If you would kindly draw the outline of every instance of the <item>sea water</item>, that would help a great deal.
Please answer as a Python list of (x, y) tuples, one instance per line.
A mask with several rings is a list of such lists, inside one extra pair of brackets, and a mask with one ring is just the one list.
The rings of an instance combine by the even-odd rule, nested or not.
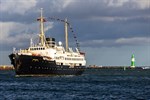
[(27, 77), (15, 77), (15, 72), (13, 71), (0, 71), (0, 100), (150, 100), (150, 69), (143, 70), (141, 69), (127, 70), (105, 69), (87, 69), (82, 75), (78, 76), (71, 76), (73, 75), (65, 76), (57, 76)]

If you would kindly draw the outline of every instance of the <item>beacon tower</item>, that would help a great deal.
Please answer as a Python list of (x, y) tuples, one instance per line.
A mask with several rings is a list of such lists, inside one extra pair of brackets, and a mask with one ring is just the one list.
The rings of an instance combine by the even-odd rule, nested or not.
[(135, 68), (135, 59), (134, 54), (132, 54), (131, 59), (131, 66), (129, 67), (134, 68)]

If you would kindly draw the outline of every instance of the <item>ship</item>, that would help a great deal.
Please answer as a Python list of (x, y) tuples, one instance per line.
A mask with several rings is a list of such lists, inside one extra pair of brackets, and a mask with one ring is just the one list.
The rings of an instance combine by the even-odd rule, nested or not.
[(64, 20), (65, 40), (65, 44), (63, 47), (63, 43), (59, 41), (57, 43), (54, 37), (46, 37), (44, 31), (44, 22), (46, 22), (45, 16), (44, 18), (43, 16), (43, 12), (42, 8), (40, 12), (40, 16), (37, 20), (40, 24), (40, 31), (38, 35), (39, 37), (39, 41), (35, 44), (34, 44), (31, 38), (30, 41), (30, 46), (25, 49), (16, 50), (14, 47), (13, 50), (9, 57), (14, 68), (17, 76), (24, 76), (43, 75), (80, 75), (85, 71), (86, 65), (85, 53), (80, 50), (76, 47), (74, 50), (68, 46), (68, 24), (67, 19)]

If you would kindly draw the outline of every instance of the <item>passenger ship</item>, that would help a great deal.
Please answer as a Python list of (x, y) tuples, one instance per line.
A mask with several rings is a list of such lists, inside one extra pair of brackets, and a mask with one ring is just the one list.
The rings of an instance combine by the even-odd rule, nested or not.
[(68, 46), (68, 24), (67, 20), (64, 21), (65, 25), (65, 47), (63, 47), (62, 42), (60, 42), (56, 43), (55, 38), (47, 37), (45, 37), (44, 28), (44, 22), (46, 21), (44, 17), (43, 18), (42, 8), (41, 11), (40, 18), (38, 18), (39, 23), (40, 21), (40, 25), (39, 44), (38, 42), (35, 46), (33, 43), (31, 38), (30, 45), (27, 49), (21, 50), (16, 50), (14, 49), (12, 53), (9, 56), (11, 63), (14, 67), (17, 76), (18, 75), (41, 75), (81, 75), (84, 71), (86, 66), (85, 53), (81, 52), (77, 47), (74, 52), (71, 47), (70, 49)]

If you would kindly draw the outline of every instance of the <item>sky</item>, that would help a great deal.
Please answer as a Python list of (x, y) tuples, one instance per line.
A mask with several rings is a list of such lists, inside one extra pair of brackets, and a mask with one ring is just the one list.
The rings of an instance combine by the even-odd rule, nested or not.
[[(10, 61), (8, 55), (12, 52), (13, 46), (19, 50), (21, 48), (25, 48), (29, 46), (31, 36), (35, 43), (37, 39), (39, 32), (39, 24), (36, 20), (40, 15), (40, 8), (44, 8), (43, 9), (44, 16), (47, 21), (45, 24), (45, 35), (56, 38), (56, 41), (64, 41), (64, 23), (49, 19), (52, 17), (63, 19), (67, 18), (73, 30), (76, 35), (79, 42), (81, 51), (85, 52), (86, 54), (87, 65), (117, 66), (130, 66), (131, 60), (131, 54), (135, 54), (136, 66), (150, 66), (150, 0), (14, 0), (0, 0), (0, 65), (10, 65)], [(74, 40), (73, 35), (69, 30), (69, 42), (70, 46), (74, 47)]]

